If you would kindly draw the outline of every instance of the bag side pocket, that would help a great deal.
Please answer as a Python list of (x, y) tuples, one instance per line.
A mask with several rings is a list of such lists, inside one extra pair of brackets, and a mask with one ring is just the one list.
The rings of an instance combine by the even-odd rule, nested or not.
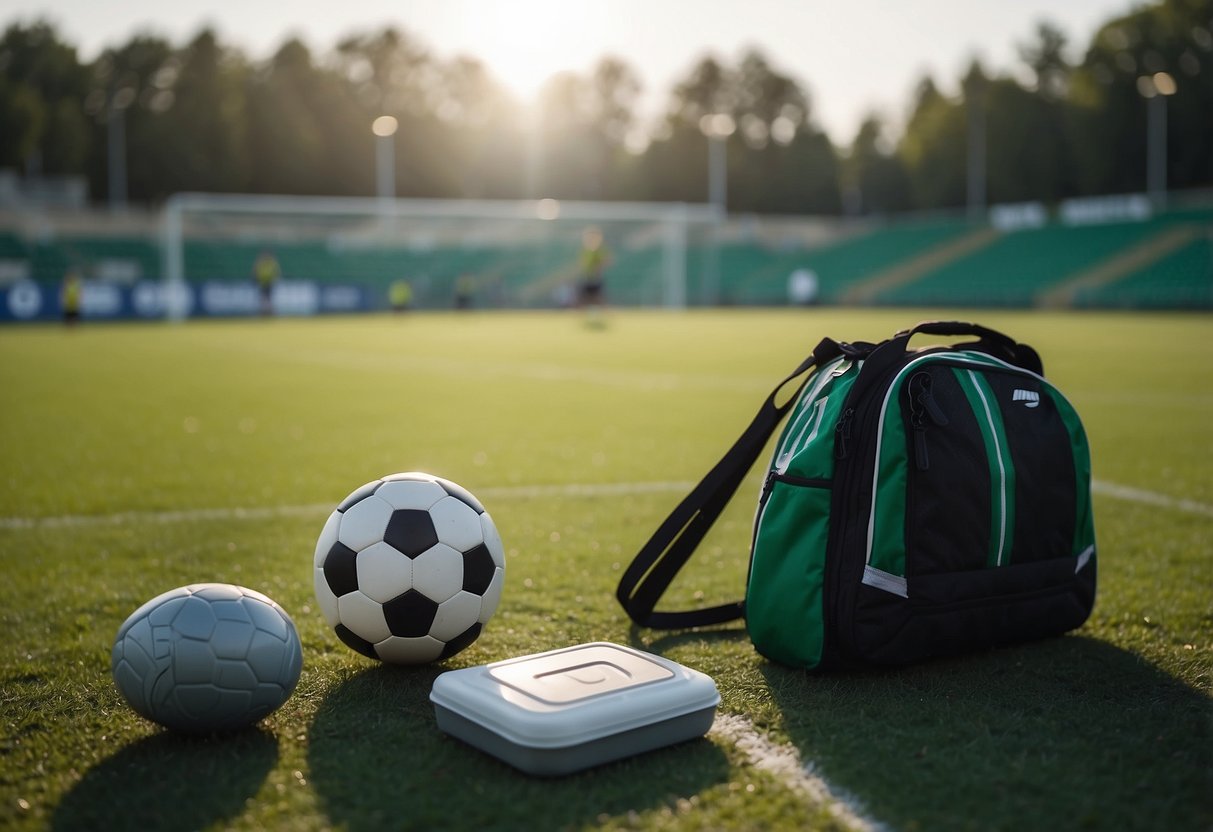
[(830, 481), (773, 475), (769, 485), (770, 489), (756, 525), (746, 601), (747, 630), (757, 650), (769, 658), (794, 666), (812, 668), (820, 663), (824, 638), (823, 589), (832, 492)]

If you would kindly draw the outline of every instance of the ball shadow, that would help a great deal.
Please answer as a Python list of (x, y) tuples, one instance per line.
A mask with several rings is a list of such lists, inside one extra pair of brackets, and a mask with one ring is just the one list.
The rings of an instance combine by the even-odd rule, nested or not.
[(1079, 828), (1152, 829), (1204, 828), (1213, 812), (1206, 774), (1213, 769), (1213, 740), (1206, 696), (1128, 652), (1089, 637), (1071, 636), (897, 670), (812, 674), (767, 662), (761, 669), (791, 741), (839, 793), (855, 796), (863, 809), (892, 828), (950, 829), (1000, 826), (1012, 819), (1016, 828), (1074, 829)]
[(429, 698), (430, 687), (441, 669), (384, 667), (369, 668), (332, 688), (321, 703), (309, 731), (308, 756), (309, 779), (333, 825), (351, 830), (408, 829), (531, 829), (540, 817), (545, 828), (557, 829), (666, 805), (728, 780), (728, 763), (722, 751), (703, 738), (559, 778), (542, 778), (526, 775), (439, 730)]
[(278, 757), (278, 739), (271, 733), (258, 729), (248, 729), (237, 733), (200, 737), (161, 732), (132, 743), (88, 770), (78, 784), (60, 800), (53, 817), (52, 830), (104, 829), (109, 830), (141, 830), (145, 832), (205, 828), (235, 818), (245, 810), (247, 800), (258, 792)]

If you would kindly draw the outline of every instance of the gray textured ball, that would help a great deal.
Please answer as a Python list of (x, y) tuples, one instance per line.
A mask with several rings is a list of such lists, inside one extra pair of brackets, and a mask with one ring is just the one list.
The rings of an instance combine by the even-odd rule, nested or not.
[(301, 643), (291, 618), (278, 604), (259, 592), (231, 584), (205, 583), (178, 588), (159, 595), (132, 613), (119, 629), (111, 657), (112, 675), (121, 694), (137, 713), (171, 730), (194, 733), (234, 730), (255, 723), (282, 705), (294, 690), (302, 668)]

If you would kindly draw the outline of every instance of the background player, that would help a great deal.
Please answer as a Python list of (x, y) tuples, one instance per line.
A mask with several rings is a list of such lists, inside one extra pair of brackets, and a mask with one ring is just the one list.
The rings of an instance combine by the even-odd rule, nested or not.
[(281, 266), (273, 253), (267, 250), (260, 253), (254, 263), (253, 271), (260, 295), (260, 308), (262, 316), (270, 316), (273, 311), (273, 290), (274, 286), (281, 276)]
[(581, 277), (578, 289), (578, 304), (587, 311), (588, 318), (591, 323), (600, 323), (601, 310), (605, 302), (604, 274), (612, 259), (609, 250), (605, 245), (601, 231), (595, 227), (589, 227), (582, 232), (582, 248), (580, 256), (580, 267)]

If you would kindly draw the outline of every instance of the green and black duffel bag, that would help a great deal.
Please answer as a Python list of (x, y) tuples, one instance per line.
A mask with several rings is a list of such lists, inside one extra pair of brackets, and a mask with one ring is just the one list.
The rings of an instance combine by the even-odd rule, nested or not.
[[(1084, 429), (1072, 405), (1044, 377), (1038, 353), (1000, 333), (969, 322), (923, 323), (878, 344), (825, 341), (771, 394), (739, 440), (654, 533), (622, 577), (617, 597), (636, 624), (665, 630), (710, 625), (743, 617), (757, 651), (781, 663), (812, 669), (862, 665), (890, 665), (1059, 634), (1082, 625), (1094, 605), (1096, 574), (1095, 542), (1090, 496), (1090, 456)], [(654, 611), (658, 600), (729, 500), (788, 411), (791, 415), (775, 448), (756, 513), (745, 601), (678, 613)], [(910, 338), (918, 333), (976, 338), (960, 344), (909, 349)], [(791, 383), (799, 386), (787, 402), (777, 405), (779, 392)]]

